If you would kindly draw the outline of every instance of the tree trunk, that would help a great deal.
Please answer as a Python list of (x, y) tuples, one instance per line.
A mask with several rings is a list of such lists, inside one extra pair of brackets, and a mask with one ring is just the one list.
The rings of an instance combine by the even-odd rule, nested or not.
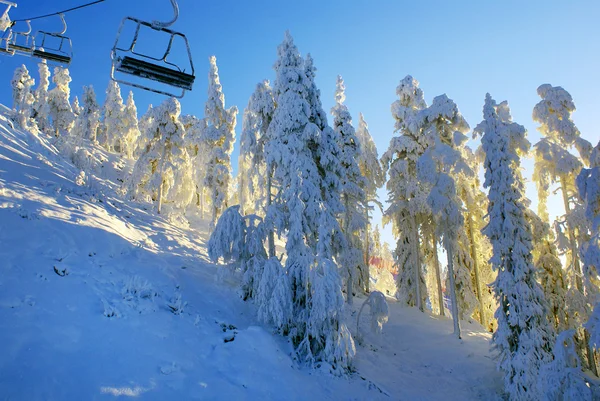
[[(576, 276), (575, 279), (576, 289), (582, 293), (584, 293), (581, 267), (578, 252), (577, 242), (575, 236), (575, 230), (568, 221), (568, 218), (566, 222), (569, 238), (569, 242), (571, 250), (571, 258)], [(584, 328), (584, 340), (587, 353), (589, 369), (593, 372), (595, 376), (598, 376), (598, 372), (595, 361), (595, 354), (590, 344), (590, 335), (588, 330)], [(565, 175), (560, 175), (561, 190), (565, 211), (565, 215), (568, 216), (570, 208), (567, 190), (567, 184)]]
[(242, 216), (245, 215), (244, 210), (244, 179), (243, 162), (241, 159), (239, 163), (238, 177), (239, 197), (240, 213)]
[[(346, 300), (349, 305), (353, 305), (353, 284), (355, 272), (354, 266), (347, 266), (348, 271), (347, 288), (347, 296)], [(345, 209), (344, 222), (344, 234), (348, 243), (347, 247), (350, 248), (351, 246), (351, 236), (349, 232), (349, 200), (347, 195), (344, 195), (344, 205)]]
[(162, 153), (160, 165), (160, 181), (158, 195), (158, 206), (157, 210), (158, 214), (161, 214), (162, 203), (163, 185), (163, 179), (164, 165), (167, 148), (167, 147), (166, 143)]
[(443, 299), (443, 295), (441, 277), (439, 261), (438, 257), (437, 244), (435, 234), (432, 234), (432, 243), (434, 255), (433, 254), (435, 268), (435, 272), (437, 280), (437, 284), (438, 300), (439, 306), (440, 316), (445, 316), (445, 311)]
[[(267, 210), (271, 205), (271, 201), (272, 203), (271, 196), (272, 196), (271, 192), (272, 188), (272, 174), (273, 170), (272, 166), (267, 166), (267, 181), (266, 198)], [(276, 257), (274, 239), (274, 234), (273, 227), (269, 227), (268, 236), (268, 251), (269, 257)]]
[(452, 314), (454, 326), (454, 333), (458, 339), (461, 339), (460, 325), (459, 321), (457, 301), (456, 296), (455, 279), (454, 275), (453, 256), (454, 250), (452, 246), (450, 245), (450, 241), (444, 238), (445, 247), (447, 255), (448, 267), (448, 273), (450, 281), (450, 291), (452, 307)]
[(369, 249), (369, 214), (368, 203), (367, 201), (366, 210), (366, 217), (365, 240), (366, 247), (365, 252), (365, 272), (366, 277), (364, 278), (365, 282), (365, 288), (367, 295), (370, 291), (370, 263), (369, 258), (370, 260)]
[(416, 217), (413, 216), (413, 229), (414, 239), (413, 250), (415, 254), (414, 258), (415, 264), (415, 284), (416, 304), (419, 310), (423, 312), (424, 310), (421, 298), (420, 277), (421, 264), (419, 252), (419, 237), (417, 224)]
[(471, 205), (467, 205), (467, 214), (468, 212), (467, 221), (468, 226), (470, 241), (470, 246), (471, 256), (473, 261), (474, 277), (475, 278), (476, 294), (479, 304), (480, 322), (484, 328), (487, 328), (487, 322), (484, 310), (483, 302), (481, 292), (479, 272), (479, 268), (477, 254), (477, 247), (474, 238), (474, 233), (472, 216), (469, 210), (471, 209)]

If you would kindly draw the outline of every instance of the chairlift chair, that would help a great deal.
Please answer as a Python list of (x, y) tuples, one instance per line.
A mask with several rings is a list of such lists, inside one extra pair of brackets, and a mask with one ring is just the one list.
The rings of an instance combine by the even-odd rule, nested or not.
[(18, 54), (26, 56), (31, 56), (35, 46), (34, 38), (31, 34), (31, 30), (30, 20), (25, 21), (28, 27), (27, 31), (16, 31), (12, 30), (12, 36), (8, 43), (9, 50), (12, 50), (13, 54)]
[[(52, 64), (64, 67), (65, 66), (69, 66), (72, 58), (72, 43), (70, 38), (64, 35), (67, 29), (67, 25), (63, 14), (58, 14), (63, 24), (63, 30), (60, 32), (54, 32), (38, 31), (35, 36), (35, 45), (31, 56), (46, 60)], [(48, 43), (48, 41), (53, 42), (55, 43)]]
[[(111, 70), (111, 79), (116, 82), (165, 95), (180, 98), (184, 96), (186, 90), (191, 90), (195, 79), (192, 58), (188, 40), (184, 34), (168, 29), (178, 18), (179, 10), (176, 0), (171, 0), (174, 12), (174, 17), (171, 21), (165, 22), (156, 21), (148, 22), (132, 17), (125, 17), (121, 22), (111, 54), (112, 63)], [(162, 57), (156, 57), (144, 54), (135, 50), (141, 28), (148, 28), (159, 33), (169, 35), (168, 45)], [(172, 62), (166, 60), (171, 52), (175, 37), (181, 38), (185, 44), (190, 68), (190, 73), (185, 72), (185, 69)], [(151, 87), (145, 84), (135, 83), (116, 77), (116, 73), (121, 73), (146, 79), (170, 86), (182, 90), (179, 95)], [(128, 48), (119, 47), (119, 41), (124, 26), (130, 22), (135, 24), (134, 36)]]

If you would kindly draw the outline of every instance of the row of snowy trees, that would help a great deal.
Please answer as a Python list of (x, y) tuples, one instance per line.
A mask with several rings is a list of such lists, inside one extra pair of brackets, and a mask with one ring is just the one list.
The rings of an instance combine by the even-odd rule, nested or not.
[[(595, 254), (588, 242), (598, 228), (590, 227), (591, 216), (584, 217), (588, 188), (589, 170), (581, 168), (590, 164), (592, 146), (581, 137), (570, 116), (575, 107), (569, 94), (562, 88), (543, 85), (537, 90), (542, 100), (534, 108), (533, 117), (539, 124), (543, 138), (534, 146), (535, 162), (534, 179), (537, 183), (539, 196), (539, 218), (529, 207), (529, 202), (524, 195), (524, 182), (520, 170), (520, 158), (528, 153), (530, 148), (524, 127), (512, 122), (507, 101), (498, 104), (488, 95), (483, 109), (484, 119), (474, 130), (474, 137), (481, 137), (481, 146), (475, 153), (465, 145), (469, 127), (454, 103), (444, 95), (436, 97), (428, 107), (417, 81), (408, 75), (397, 88), (399, 99), (391, 106), (399, 136), (393, 138), (381, 160), (389, 175), (387, 187), (390, 196), (385, 218), (392, 223), (397, 240), (395, 255), (400, 271), (397, 281), (399, 301), (421, 309), (428, 298), (434, 311), (443, 314), (441, 283), (437, 247), (441, 243), (447, 256), (449, 289), (456, 334), (460, 336), (459, 321), (473, 316), (483, 324), (495, 327), (493, 342), (499, 353), (500, 367), (505, 373), (507, 391), (512, 399), (557, 399), (547, 394), (570, 394), (571, 399), (590, 399), (591, 393), (581, 379), (579, 360), (583, 359), (596, 375), (595, 343), (583, 326), (590, 318), (591, 307), (597, 300), (597, 262), (592, 255), (584, 273), (580, 265), (580, 254)], [(551, 229), (546, 204), (549, 191), (556, 186), (562, 192), (566, 214), (553, 223), (558, 241)], [(478, 170), (484, 165), (486, 197), (478, 180)], [(551, 371), (553, 381), (538, 382), (541, 370)], [(559, 339), (553, 356), (554, 338), (561, 332)], [(566, 267), (562, 266), (560, 254), (566, 254)], [(578, 173), (580, 177), (580, 192), (575, 186)], [(573, 146), (580, 154), (574, 157)], [(577, 349), (577, 355), (566, 351)]]
[(56, 87), (50, 90), (50, 71), (45, 62), (39, 64), (40, 83), (33, 91), (34, 81), (24, 65), (16, 69), (12, 83), (14, 106), (17, 121), (21, 127), (56, 137), (55, 145), (81, 169), (88, 173), (98, 172), (100, 166), (90, 152), (96, 144), (126, 160), (135, 160), (131, 174), (123, 175), (124, 190), (130, 198), (155, 204), (159, 214), (164, 204), (168, 204), (170, 209), (184, 210), (188, 208), (198, 208), (203, 216), (205, 209), (210, 210), (212, 226), (230, 201), (232, 182), (231, 161), (235, 132), (237, 108), (225, 109), (224, 97), (219, 80), (216, 60), (213, 56), (210, 60), (209, 91), (203, 120), (189, 115), (182, 115), (179, 103), (174, 99), (169, 99), (157, 108), (150, 106), (147, 112), (139, 119), (132, 91), (124, 103), (118, 83), (111, 81), (108, 86), (104, 105), (99, 106), (93, 87), (84, 87), (81, 105), (77, 97), (70, 103), (70, 77), (67, 69), (56, 67), (52, 79)]

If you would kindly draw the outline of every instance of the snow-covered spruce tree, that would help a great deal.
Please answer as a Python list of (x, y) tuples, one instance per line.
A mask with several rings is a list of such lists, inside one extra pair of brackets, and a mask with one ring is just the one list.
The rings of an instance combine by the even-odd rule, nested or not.
[[(570, 285), (570, 294), (567, 299), (572, 328), (580, 327), (590, 317), (593, 301), (589, 298), (594, 289), (586, 287), (586, 283), (582, 279), (582, 272), (578, 249), (587, 239), (587, 230), (583, 229), (586, 225), (583, 210), (583, 204), (578, 195), (575, 180), (583, 166), (582, 160), (589, 160), (589, 153), (591, 146), (585, 139), (581, 138), (580, 133), (571, 118), (571, 114), (575, 111), (575, 105), (570, 94), (561, 87), (553, 87), (548, 84), (542, 84), (537, 91), (542, 100), (533, 108), (533, 119), (540, 124), (539, 130), (543, 137), (534, 147), (535, 160), (534, 175), (538, 190), (540, 217), (545, 221), (551, 223), (546, 209), (546, 203), (551, 185), (558, 185), (561, 192), (565, 214), (553, 223), (557, 233), (559, 250), (567, 255), (567, 268)], [(588, 366), (597, 376), (597, 369), (593, 358), (586, 357)], [(579, 151), (580, 159), (573, 155), (570, 151), (574, 147)], [(584, 333), (585, 343), (589, 343), (589, 333)], [(588, 355), (592, 355), (592, 350), (588, 348)]]
[(38, 86), (34, 93), (35, 100), (32, 106), (32, 117), (36, 122), (39, 130), (47, 134), (50, 134), (50, 124), (49, 119), (50, 111), (48, 103), (48, 90), (50, 83), (49, 79), (50, 77), (50, 70), (49, 70), (45, 60), (44, 60), (38, 64), (39, 74), (39, 79)]
[(358, 160), (361, 151), (359, 142), (354, 130), (350, 113), (344, 103), (345, 97), (345, 86), (342, 77), (338, 75), (336, 84), (335, 99), (336, 103), (331, 112), (334, 117), (333, 128), (337, 134), (338, 146), (340, 150), (339, 157), (343, 171), (341, 186), (341, 194), (344, 211), (341, 221), (342, 229), (346, 238), (347, 246), (343, 251), (340, 261), (348, 270), (347, 290), (347, 302), (352, 305), (352, 293), (355, 282), (360, 284), (362, 289), (366, 290), (367, 275), (362, 272), (366, 269), (359, 233), (366, 229), (366, 195), (363, 188), (366, 187), (366, 180), (359, 169)]
[(401, 303), (410, 306), (416, 306), (422, 311), (427, 297), (426, 285), (423, 275), (420, 248), (419, 228), (422, 223), (431, 213), (427, 204), (428, 189), (417, 177), (417, 161), (431, 142), (423, 133), (417, 121), (419, 112), (427, 107), (424, 99), (423, 92), (414, 78), (407, 76), (400, 83), (396, 90), (399, 99), (391, 105), (392, 114), (396, 121), (394, 130), (401, 134), (391, 139), (388, 150), (382, 155), (381, 162), (384, 170), (390, 176), (387, 185), (389, 206), (384, 215), (384, 221), (391, 222), (396, 240), (395, 261), (400, 271), (397, 277), (398, 297)]
[(101, 134), (97, 138), (100, 145), (110, 152), (114, 152), (121, 153), (121, 138), (125, 130), (124, 119), (124, 105), (119, 84), (111, 79), (106, 90), (106, 96), (103, 108), (103, 120)]
[(575, 344), (574, 337), (577, 333), (573, 330), (568, 330), (558, 334), (554, 348), (554, 360), (543, 367), (539, 379), (539, 391), (542, 395), (541, 400), (548, 401), (593, 401), (593, 396), (592, 391), (585, 381), (579, 357), (575, 350)]
[(567, 303), (567, 283), (558, 254), (555, 243), (555, 239), (549, 225), (545, 222), (531, 210), (526, 210), (526, 215), (532, 227), (533, 241), (534, 246), (533, 250), (534, 264), (536, 266), (538, 279), (543, 289), (545, 298), (548, 303), (549, 313), (548, 317), (557, 333), (568, 329), (569, 325), (568, 312), (566, 307)]
[(489, 188), (488, 223), (483, 232), (491, 239), (493, 248), (492, 266), (499, 274), (492, 286), (499, 305), (495, 315), (499, 327), (492, 338), (493, 345), (499, 352), (499, 369), (504, 372), (505, 389), (511, 400), (539, 400), (542, 395), (537, 391), (536, 382), (540, 374), (540, 367), (552, 361), (551, 349), (554, 338), (553, 330), (546, 317), (547, 308), (542, 289), (535, 279), (536, 271), (533, 264), (531, 227), (526, 221), (524, 201), (524, 186), (519, 174), (520, 162), (519, 153), (524, 153), (529, 147), (524, 126), (511, 122), (508, 106), (505, 101), (498, 106), (488, 93), (483, 110), (484, 119), (475, 129), (476, 133), (482, 135), (482, 148), (485, 153), (485, 178), (484, 187)]
[(469, 176), (473, 174), (457, 149), (464, 144), (469, 127), (454, 102), (445, 95), (435, 97), (430, 107), (422, 111), (422, 126), (426, 134), (432, 136), (433, 142), (418, 159), (417, 166), (418, 178), (430, 184), (430, 190), (426, 201), (433, 213), (436, 234), (438, 238), (442, 237), (448, 260), (448, 274), (455, 333), (460, 339), (459, 321), (470, 316), (476, 303), (473, 291), (470, 270), (472, 263), (468, 249), (468, 241), (464, 232), (464, 220), (461, 212), (462, 202), (458, 196), (454, 177)]
[(139, 138), (141, 134), (138, 126), (137, 109), (133, 97), (133, 92), (130, 90), (123, 113), (123, 130), (118, 141), (120, 145), (119, 147), (122, 154), (128, 158), (132, 158)]
[[(369, 267), (370, 251), (369, 232), (370, 220), (369, 211), (370, 207), (369, 203), (377, 201), (377, 190), (385, 184), (385, 175), (381, 166), (376, 146), (370, 134), (367, 123), (364, 119), (363, 114), (359, 112), (359, 125), (356, 134), (361, 150), (358, 155), (357, 161), (362, 175), (366, 178), (363, 182), (364, 186), (362, 188), (365, 193), (366, 198), (365, 203), (366, 223), (366, 227), (363, 231), (365, 240), (365, 268), (363, 281), (366, 285), (367, 292), (369, 292)], [(376, 243), (380, 246), (380, 240)]]
[(31, 92), (31, 88), (35, 83), (34, 79), (30, 76), (28, 71), (25, 65), (22, 65), (15, 70), (11, 83), (13, 94), (13, 109), (16, 113), (16, 120), (20, 127), (25, 128), (29, 127), (29, 122), (32, 112), (31, 107), (34, 101), (34, 97)]
[(161, 213), (163, 203), (168, 203), (178, 209), (183, 209), (191, 202), (194, 192), (190, 161), (184, 140), (184, 128), (179, 119), (181, 110), (179, 102), (174, 97), (166, 100), (158, 107), (153, 109), (152, 126), (148, 129), (155, 134), (148, 144), (145, 151), (136, 162), (127, 184), (129, 196), (134, 199), (149, 202), (157, 202), (157, 212)]
[(209, 58), (210, 63), (208, 91), (208, 99), (205, 105), (205, 116), (208, 126), (204, 133), (209, 153), (206, 162), (206, 172), (204, 182), (212, 202), (211, 213), (211, 231), (223, 209), (227, 207), (228, 190), (231, 178), (231, 155), (235, 138), (236, 117), (239, 110), (234, 106), (225, 110), (225, 99), (220, 82), (215, 55)]
[(57, 136), (68, 134), (72, 127), (74, 122), (74, 115), (69, 101), (70, 91), (69, 84), (71, 80), (68, 69), (59, 67), (55, 67), (53, 81), (56, 86), (48, 92), (48, 101), (49, 109), (55, 136)]
[(96, 141), (97, 130), (100, 123), (100, 109), (96, 100), (96, 96), (92, 86), (84, 86), (83, 89), (82, 105), (81, 110), (75, 121), (74, 127), (71, 132), (72, 136), (89, 140), (92, 142)]
[(283, 42), (278, 48), (278, 59), (274, 66), (276, 73), (274, 92), (277, 106), (268, 130), (269, 140), (265, 147), (268, 165), (273, 166), (274, 178), (278, 183), (278, 194), (267, 210), (267, 218), (274, 222), (276, 229), (287, 236), (285, 265), (291, 296), (291, 314), (288, 327), (282, 330), (289, 333), (301, 359), (309, 363), (320, 361), (329, 362), (341, 371), (349, 367), (355, 352), (353, 341), (348, 329), (341, 321), (343, 298), (338, 268), (333, 259), (335, 233), (340, 229), (334, 214), (322, 196), (323, 179), (317, 161), (322, 133), (317, 124), (311, 122), (312, 112), (307, 96), (311, 90), (304, 63), (288, 31)]
[(248, 103), (244, 113), (242, 133), (240, 141), (239, 172), (239, 183), (240, 203), (244, 210), (249, 210), (262, 215), (267, 203), (268, 190), (271, 172), (266, 165), (264, 151), (265, 144), (268, 140), (266, 134), (275, 109), (275, 104), (272, 90), (269, 81), (265, 80), (258, 84)]
[(154, 113), (152, 104), (150, 104), (146, 112), (139, 119), (138, 124), (138, 128), (140, 132), (140, 136), (136, 143), (136, 147), (134, 151), (134, 157), (136, 160), (145, 152), (148, 145), (154, 136), (155, 132), (151, 131), (150, 128), (152, 127), (154, 119)]
[[(591, 154), (590, 161), (590, 168), (583, 168), (577, 179), (577, 186), (581, 197), (584, 201), (586, 206), (586, 217), (590, 223), (590, 237), (588, 241), (584, 243), (581, 249), (584, 276), (588, 288), (596, 288), (600, 287), (600, 141)], [(597, 292), (593, 292), (595, 305), (593, 313), (586, 324), (586, 328), (590, 334), (590, 344), (597, 348), (600, 346), (600, 298)]]
[[(204, 138), (204, 133), (207, 126), (205, 119), (200, 119), (192, 115), (180, 115), (180, 122), (184, 125), (185, 133), (185, 141), (187, 150), (191, 160), (192, 172), (192, 176), (195, 188), (195, 199), (189, 206), (193, 205), (195, 211), (200, 211), (200, 217), (204, 219), (205, 193), (204, 183), (207, 152), (206, 145)], [(142, 123), (143, 117), (140, 120), (140, 128), (147, 123)], [(144, 134), (142, 132), (141, 140), (146, 141)]]

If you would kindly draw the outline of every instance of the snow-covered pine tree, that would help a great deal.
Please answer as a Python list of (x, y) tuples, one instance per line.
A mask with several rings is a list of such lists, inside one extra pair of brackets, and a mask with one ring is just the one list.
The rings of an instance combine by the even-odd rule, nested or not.
[(157, 202), (157, 212), (161, 213), (163, 203), (168, 203), (179, 209), (185, 208), (191, 201), (195, 192), (192, 178), (190, 161), (184, 140), (185, 129), (179, 120), (181, 110), (179, 102), (174, 97), (166, 100), (158, 107), (153, 109), (152, 125), (149, 129), (154, 134), (147, 146), (145, 151), (136, 162), (127, 184), (129, 196), (134, 199), (149, 202)]
[(472, 262), (468, 247), (468, 241), (464, 228), (464, 220), (461, 212), (462, 203), (457, 193), (455, 177), (469, 177), (474, 174), (457, 149), (463, 146), (467, 138), (464, 134), (469, 131), (469, 126), (459, 111), (455, 103), (445, 95), (434, 97), (432, 105), (421, 112), (418, 123), (422, 128), (425, 135), (430, 136), (432, 142), (417, 161), (418, 178), (430, 185), (427, 202), (433, 213), (435, 230), (438, 238), (442, 237), (448, 260), (448, 275), (452, 306), (452, 313), (455, 326), (455, 334), (460, 338), (459, 320), (470, 317), (476, 301), (472, 287), (471, 274)]
[[(586, 221), (583, 217), (583, 203), (579, 196), (575, 183), (576, 178), (583, 166), (582, 160), (589, 160), (591, 144), (581, 137), (579, 131), (572, 120), (571, 115), (575, 110), (575, 105), (570, 94), (561, 87), (553, 87), (549, 84), (543, 84), (537, 88), (538, 95), (543, 99), (533, 108), (533, 119), (540, 124), (539, 130), (543, 137), (534, 147), (535, 160), (533, 177), (538, 189), (539, 209), (538, 213), (543, 220), (550, 223), (546, 207), (549, 192), (552, 185), (558, 185), (562, 195), (565, 214), (553, 222), (557, 233), (559, 250), (567, 256), (567, 269), (570, 288), (568, 299), (568, 306), (572, 327), (580, 327), (590, 317), (593, 302), (588, 295), (595, 290), (587, 287), (582, 278), (582, 272), (579, 254), (579, 248), (587, 239)], [(591, 370), (598, 375), (596, 365), (592, 358), (582, 354)], [(571, 153), (573, 146), (577, 149), (580, 159)], [(585, 332), (585, 343), (589, 342), (589, 334)], [(593, 353), (589, 348), (588, 355)]]
[[(291, 35), (287, 32), (284, 41), (278, 48), (278, 59), (274, 66), (276, 73), (274, 92), (277, 106), (267, 133), (269, 140), (265, 147), (268, 165), (274, 166), (274, 178), (278, 184), (278, 194), (267, 210), (267, 218), (274, 222), (276, 229), (287, 236), (285, 266), (291, 294), (291, 316), (289, 320), (289, 333), (301, 359), (308, 362), (325, 361), (331, 363), (341, 371), (349, 367), (355, 352), (353, 340), (347, 328), (341, 321), (343, 298), (338, 268), (333, 259), (333, 252), (339, 245), (333, 244), (339, 225), (329, 204), (322, 196), (323, 180), (316, 157), (320, 152), (322, 132), (318, 125), (312, 121), (310, 95), (313, 101), (318, 94), (310, 84), (311, 80), (306, 74), (305, 64), (293, 42)], [(314, 102), (315, 109), (321, 105)], [(263, 281), (267, 275), (263, 274)]]
[(30, 76), (28, 71), (25, 65), (22, 65), (15, 70), (11, 83), (13, 94), (13, 109), (16, 113), (16, 119), (18, 124), (23, 128), (28, 128), (30, 117), (32, 113), (31, 107), (34, 102), (34, 97), (31, 92), (31, 88), (35, 83), (34, 79)]
[(155, 132), (151, 131), (150, 129), (153, 124), (154, 117), (154, 113), (152, 104), (150, 104), (146, 112), (139, 118), (138, 123), (138, 128), (140, 132), (140, 136), (136, 143), (136, 147), (134, 151), (134, 157), (136, 160), (145, 152), (148, 145), (154, 136)]
[[(586, 206), (586, 217), (590, 223), (590, 237), (588, 241), (584, 243), (581, 249), (581, 254), (583, 265), (583, 271), (587, 288), (592, 289), (596, 289), (600, 287), (600, 141), (596, 146), (591, 154), (590, 161), (590, 167), (582, 169), (577, 179), (577, 185), (580, 195)], [(596, 348), (600, 347), (600, 298), (595, 290), (593, 294), (595, 306), (592, 314), (585, 326), (590, 334), (590, 339), (589, 343)]]
[(50, 124), (49, 120), (50, 110), (48, 103), (48, 90), (50, 83), (49, 79), (50, 77), (50, 71), (46, 63), (46, 60), (42, 60), (38, 65), (39, 73), (39, 79), (38, 86), (35, 91), (34, 94), (35, 99), (32, 108), (33, 109), (32, 116), (36, 122), (39, 130), (47, 134), (50, 134)]
[(103, 121), (101, 133), (98, 137), (99, 144), (109, 151), (113, 152), (122, 153), (121, 148), (121, 137), (125, 129), (124, 120), (124, 105), (119, 84), (111, 79), (106, 90), (106, 96), (103, 108)]
[(133, 92), (130, 90), (127, 100), (126, 105), (123, 111), (123, 130), (120, 135), (120, 140), (118, 140), (121, 153), (128, 158), (132, 158), (137, 145), (137, 142), (141, 134), (138, 126), (137, 109), (133, 97)]
[(69, 84), (71, 80), (68, 69), (59, 67), (55, 67), (53, 81), (56, 86), (48, 92), (48, 101), (50, 116), (52, 120), (52, 124), (54, 131), (54, 135), (57, 136), (68, 134), (72, 127), (74, 122), (74, 115), (69, 101), (70, 91)]
[[(363, 190), (366, 197), (365, 203), (366, 223), (367, 225), (364, 231), (365, 245), (365, 269), (364, 273), (365, 277), (363, 279), (368, 293), (369, 290), (369, 271), (370, 247), (369, 242), (370, 218), (369, 214), (370, 202), (376, 202), (380, 205), (377, 200), (377, 190), (385, 184), (385, 175), (381, 166), (376, 146), (371, 136), (366, 122), (362, 113), (359, 113), (359, 125), (356, 134), (361, 150), (358, 155), (358, 164), (362, 175), (365, 177)], [(381, 246), (379, 240), (377, 245)]]
[(383, 154), (381, 161), (384, 171), (390, 176), (387, 185), (389, 206), (384, 214), (384, 222), (392, 222), (393, 231), (396, 238), (395, 262), (399, 269), (399, 273), (397, 277), (398, 297), (401, 303), (423, 310), (427, 294), (425, 281), (423, 276), (419, 232), (420, 225), (431, 213), (426, 201), (428, 189), (417, 177), (417, 160), (430, 144), (417, 122), (419, 112), (427, 107), (417, 80), (410, 76), (406, 76), (397, 87), (396, 92), (399, 98), (391, 105), (392, 114), (395, 119), (395, 131), (401, 134), (391, 139), (388, 150)]
[(271, 181), (267, 174), (272, 175), (266, 165), (264, 151), (265, 144), (268, 140), (266, 134), (275, 109), (275, 104), (272, 90), (269, 81), (265, 80), (258, 84), (249, 101), (244, 113), (242, 133), (240, 141), (239, 172), (239, 179), (240, 203), (244, 210), (249, 210), (262, 216), (267, 203), (268, 190), (266, 185)]
[(575, 342), (574, 337), (576, 334), (575, 330), (568, 330), (558, 334), (554, 348), (554, 360), (548, 364), (542, 367), (542, 371), (539, 377), (538, 389), (542, 396), (539, 400), (548, 401), (593, 401), (592, 389), (587, 385), (582, 369), (580, 360), (575, 350)]
[(236, 117), (239, 110), (234, 106), (225, 110), (225, 99), (220, 82), (215, 55), (209, 58), (210, 63), (208, 91), (208, 99), (205, 105), (205, 118), (208, 125), (204, 133), (205, 141), (208, 146), (208, 156), (206, 162), (206, 172), (204, 180), (204, 184), (209, 192), (212, 205), (211, 210), (211, 232), (223, 209), (227, 207), (228, 191), (231, 178), (231, 155), (235, 138)]
[(567, 303), (567, 283), (558, 254), (555, 243), (555, 239), (548, 223), (544, 221), (530, 209), (525, 212), (532, 227), (533, 241), (534, 246), (533, 250), (534, 262), (537, 269), (538, 280), (542, 287), (549, 309), (549, 318), (557, 333), (568, 329), (569, 325), (568, 312), (566, 307)]
[(520, 165), (519, 153), (525, 153), (529, 147), (524, 127), (511, 121), (508, 105), (504, 102), (498, 106), (488, 93), (483, 110), (484, 119), (475, 129), (475, 133), (482, 135), (482, 148), (485, 153), (485, 178), (484, 187), (489, 188), (488, 223), (483, 232), (491, 239), (493, 248), (492, 266), (499, 274), (492, 286), (499, 304), (495, 316), (498, 322), (498, 328), (491, 341), (499, 353), (499, 367), (504, 373), (505, 390), (513, 400), (539, 400), (541, 396), (535, 385), (540, 373), (540, 367), (552, 361), (551, 348), (555, 335), (546, 317), (547, 306), (542, 289), (535, 279), (536, 271), (533, 264), (531, 227), (526, 220), (524, 201), (524, 185), (518, 172)]
[(348, 271), (347, 288), (347, 302), (352, 305), (352, 295), (354, 284), (360, 283), (361, 288), (365, 290), (368, 277), (364, 272), (366, 268), (359, 233), (366, 229), (366, 211), (365, 206), (367, 198), (365, 193), (366, 181), (359, 168), (358, 161), (361, 150), (360, 145), (353, 126), (351, 116), (348, 109), (344, 103), (345, 99), (345, 86), (342, 77), (338, 75), (336, 84), (335, 99), (336, 103), (331, 112), (334, 117), (333, 128), (337, 134), (338, 146), (340, 150), (339, 157), (343, 171), (341, 186), (341, 194), (344, 211), (341, 221), (342, 229), (346, 238), (347, 245), (343, 251), (340, 260)]
[(96, 141), (97, 130), (100, 123), (100, 109), (96, 100), (96, 96), (92, 86), (84, 86), (83, 89), (82, 105), (81, 110), (75, 121), (74, 127), (71, 132), (72, 136), (89, 140), (92, 142)]
[(76, 95), (72, 103), (72, 108), (75, 118), (81, 113), (82, 109), (79, 103), (79, 100), (77, 96)]

